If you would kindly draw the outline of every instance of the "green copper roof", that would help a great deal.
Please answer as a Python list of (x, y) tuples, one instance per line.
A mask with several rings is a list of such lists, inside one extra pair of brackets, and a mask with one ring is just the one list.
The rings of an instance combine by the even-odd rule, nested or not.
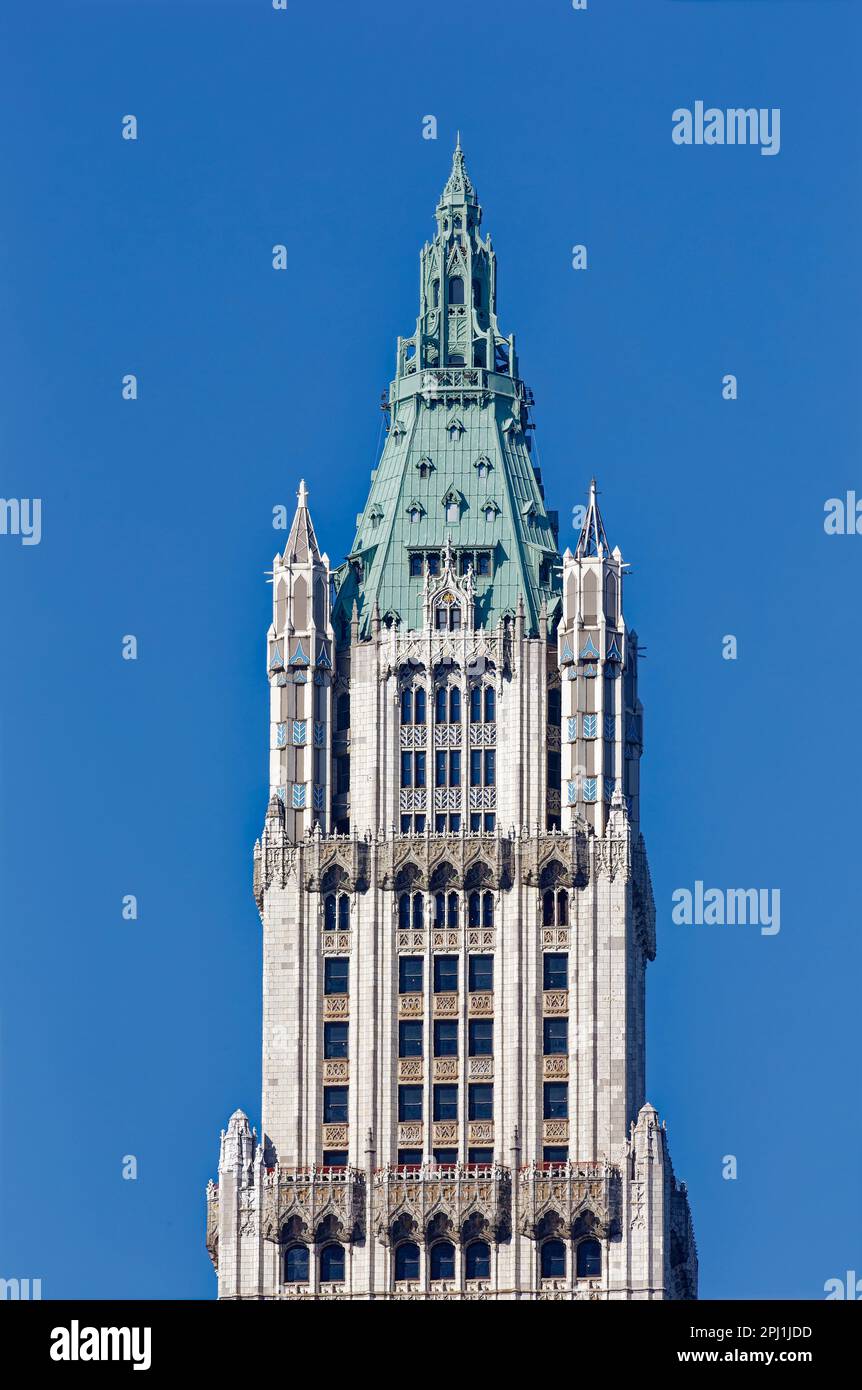
[(448, 538), (454, 551), (474, 563), (477, 626), (492, 627), (524, 597), (526, 630), (536, 632), (543, 600), (552, 618), (560, 590), (555, 514), (546, 512), (540, 477), (530, 458), (528, 411), (533, 399), (519, 378), (514, 338), (501, 335), (496, 317), (496, 258), (489, 238), (479, 236), (482, 213), (458, 143), (452, 169), (436, 211), (437, 234), (421, 251), (420, 310), (413, 336), (398, 339), (396, 375), (389, 392), (389, 430), (348, 560), (337, 573), (336, 623), (349, 621), (356, 602), (362, 631), (367, 633), (375, 603), (382, 618), (393, 617), (405, 628), (421, 628), (423, 577), (417, 566), (438, 554)]

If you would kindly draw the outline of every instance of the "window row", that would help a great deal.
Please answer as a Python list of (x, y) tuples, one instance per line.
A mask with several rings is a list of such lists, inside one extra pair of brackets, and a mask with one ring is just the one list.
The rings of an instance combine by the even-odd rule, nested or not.
[[(541, 1278), (546, 1279), (565, 1279), (567, 1275), (567, 1249), (565, 1243), (557, 1238), (543, 1241), (539, 1253)], [(577, 1278), (601, 1278), (602, 1266), (602, 1256), (601, 1245), (597, 1240), (590, 1238), (579, 1241), (575, 1250), (575, 1273)]]
[[(493, 1083), (469, 1083), (467, 1088), (468, 1118), (472, 1121), (490, 1121), (494, 1119), (493, 1098)], [(435, 1084), (432, 1088), (432, 1118), (436, 1121), (457, 1121), (459, 1117), (458, 1084)], [(400, 1122), (422, 1122), (424, 1117), (424, 1088), (420, 1085), (398, 1085), (398, 1118)]]
[[(434, 833), (460, 833), (462, 821), (461, 813), (453, 813), (447, 814), (439, 813), (434, 816)], [(402, 834), (425, 834), (428, 819), (424, 813), (415, 814), (402, 814), (400, 818), (400, 829)], [(480, 832), (493, 833), (496, 826), (496, 814), (492, 812), (478, 813), (471, 812), (468, 819), (470, 832)]]
[[(423, 577), (426, 573), (432, 577), (438, 577), (441, 572), (441, 558), (439, 552), (427, 551), (411, 551), (409, 559), (409, 575), (414, 578)], [(466, 575), (471, 564), (475, 575), (486, 578), (492, 574), (492, 556), (490, 551), (459, 551), (459, 574)], [(423, 476), (421, 463), (418, 470), (421, 477), (430, 475), (430, 465), (425, 465), (427, 471)], [(417, 522), (421, 519), (421, 510), (416, 506)]]
[[(542, 1279), (565, 1279), (567, 1275), (568, 1254), (566, 1243), (555, 1238), (543, 1241), (539, 1249), (540, 1274)], [(600, 1278), (602, 1271), (602, 1252), (600, 1242), (589, 1237), (577, 1243), (574, 1254), (576, 1278)], [(449, 1280), (455, 1279), (456, 1257), (454, 1243), (444, 1240), (431, 1244), (428, 1254), (430, 1280)], [(306, 1244), (292, 1244), (284, 1252), (284, 1279), (286, 1283), (303, 1284), (310, 1281), (310, 1250)], [(346, 1253), (343, 1245), (332, 1243), (322, 1247), (319, 1254), (319, 1278), (322, 1283), (344, 1282), (345, 1277)], [(394, 1252), (395, 1277), (397, 1281), (419, 1281), (421, 1258), (419, 1245), (408, 1240), (397, 1245)], [(467, 1280), (490, 1278), (491, 1260), (490, 1246), (486, 1241), (471, 1241), (464, 1249), (464, 1273)]]
[[(398, 1054), (400, 1058), (422, 1058), (424, 1054), (424, 1023), (420, 1020), (403, 1020), (399, 1022), (398, 1041)], [(490, 1056), (493, 1052), (493, 1019), (469, 1019), (467, 1029), (468, 1053), (469, 1057)], [(434, 1020), (433, 1027), (433, 1057), (438, 1058), (458, 1056), (458, 1020)]]
[[(398, 1027), (398, 1058), (422, 1058), (424, 1054), (424, 1024), (422, 1020), (400, 1020)], [(325, 1060), (346, 1059), (349, 1054), (349, 1025), (347, 1021), (336, 1020), (324, 1022), (324, 1056)], [(551, 1017), (543, 1019), (543, 1056), (568, 1055), (568, 1019), (564, 1017)], [(491, 1056), (493, 1052), (493, 1019), (469, 1019), (467, 1026), (468, 1057)], [(454, 1057), (458, 1056), (458, 1020), (445, 1019), (433, 1021), (433, 1054), (435, 1058)]]
[[(433, 960), (433, 993), (453, 993), (459, 990), (459, 957), (452, 955), (434, 955)], [(493, 977), (494, 958), (489, 955), (468, 955), (468, 988), (470, 993), (493, 992)], [(422, 993), (424, 986), (424, 956), (399, 956), (399, 994)]]
[[(470, 954), (468, 958), (468, 989), (470, 993), (492, 992), (494, 987), (494, 958), (490, 955)], [(568, 954), (564, 952), (544, 952), (543, 957), (543, 990), (548, 991), (568, 991)], [(433, 993), (458, 992), (459, 956), (436, 954), (433, 958)], [(348, 994), (349, 989), (349, 956), (331, 956), (324, 959), (324, 995)], [(399, 994), (422, 993), (424, 986), (424, 957), (401, 955), (399, 959)], [(399, 926), (403, 929), (423, 929), (423, 893), (401, 894), (399, 901)], [(493, 893), (470, 893), (470, 926), (493, 925)], [(435, 895), (435, 925), (439, 927), (451, 926), (457, 922), (457, 914), (450, 915), (452, 899), (458, 897), (456, 893), (442, 894)], [(472, 900), (481, 898), (482, 922), (472, 919), (480, 906)]]
[[(496, 786), (496, 749), (470, 749), (469, 782), (470, 787)], [(435, 754), (435, 786), (440, 787), (460, 787), (462, 783), (462, 751), (456, 750), (438, 750)], [(401, 752), (400, 773), (400, 784), (402, 788), (423, 788), (427, 786), (427, 753), (423, 750)]]
[[(472, 928), (481, 927), (493, 927), (495, 914), (494, 895), (491, 891), (480, 892), (475, 890), (467, 896), (468, 926)], [(438, 892), (434, 896), (434, 928), (457, 928), (460, 924), (460, 895), (454, 891), (447, 893)], [(424, 925), (424, 894), (420, 892), (400, 894), (398, 908), (400, 930), (412, 928), (419, 929)]]
[[(417, 1149), (399, 1148), (397, 1160), (399, 1166), (410, 1167), (420, 1167), (423, 1162), (423, 1150)], [(484, 1147), (469, 1147), (467, 1160), (469, 1164), (485, 1165), (493, 1163), (493, 1149)], [(458, 1150), (454, 1148), (434, 1148), (433, 1153), (433, 1159), (436, 1164), (444, 1166), (454, 1166), (459, 1162)]]
[[(459, 686), (437, 687), (434, 698), (435, 720), (437, 724), (459, 724), (462, 717), (462, 692)], [(492, 685), (471, 686), (469, 693), (469, 714), (471, 723), (496, 722), (496, 691)], [(405, 725), (424, 725), (427, 720), (427, 694), (425, 688), (419, 685), (403, 689), (401, 697), (401, 723)]]

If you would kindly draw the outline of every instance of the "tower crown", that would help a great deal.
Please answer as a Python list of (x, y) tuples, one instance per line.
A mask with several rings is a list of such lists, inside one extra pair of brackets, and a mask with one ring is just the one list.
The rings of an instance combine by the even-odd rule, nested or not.
[(501, 333), (496, 312), (496, 257), (489, 236), (481, 236), (482, 211), (458, 138), (450, 172), (436, 209), (436, 236), (420, 252), (420, 303), (414, 334), (398, 340), (395, 375), (388, 396), (389, 432), (346, 565), (336, 572), (338, 592), (333, 618), (340, 641), (347, 641), (355, 602), (362, 636), (370, 636), (375, 602), (384, 624), (422, 631), (429, 622), (429, 609), (423, 598), (425, 577), (439, 575), (448, 536), (456, 574), (462, 578), (472, 568), (476, 591), (464, 627), (489, 628), (506, 618), (515, 619), (519, 593), (524, 595), (525, 630), (539, 633), (543, 602), (551, 624), (559, 613), (560, 578), (556, 514), (546, 512), (540, 473), (531, 459), (531, 394), (519, 378), (514, 336)]

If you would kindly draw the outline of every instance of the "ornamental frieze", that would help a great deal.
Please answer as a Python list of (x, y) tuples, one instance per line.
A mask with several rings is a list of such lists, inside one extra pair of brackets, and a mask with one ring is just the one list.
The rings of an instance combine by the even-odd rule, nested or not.
[(540, 1239), (550, 1235), (562, 1235), (568, 1239), (590, 1234), (602, 1240), (618, 1233), (621, 1210), (621, 1174), (617, 1167), (606, 1162), (582, 1165), (569, 1162), (550, 1165), (534, 1163), (522, 1169), (519, 1175), (519, 1208), (521, 1233), (531, 1238)]
[(495, 1163), (481, 1166), (457, 1164), (443, 1168), (428, 1166), (409, 1170), (391, 1166), (378, 1170), (374, 1177), (372, 1193), (372, 1222), (377, 1238), (385, 1245), (407, 1238), (421, 1242), (444, 1235), (453, 1240), (481, 1237), (496, 1242), (507, 1238), (510, 1230), (510, 1211), (511, 1195), (509, 1169)]
[(261, 1225), (261, 1233), (266, 1240), (279, 1242), (284, 1226), (289, 1227), (291, 1239), (313, 1242), (322, 1225), (328, 1239), (352, 1242), (362, 1237), (364, 1203), (364, 1174), (350, 1166), (336, 1170), (313, 1167), (305, 1168), (276, 1168), (267, 1174), (264, 1180)]

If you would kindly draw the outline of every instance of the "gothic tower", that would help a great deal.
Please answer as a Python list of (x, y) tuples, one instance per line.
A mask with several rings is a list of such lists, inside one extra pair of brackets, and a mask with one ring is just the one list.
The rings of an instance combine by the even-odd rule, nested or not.
[(217, 1184), (208, 1187), (208, 1242), (223, 1299), (652, 1299), (696, 1297), (697, 1259), (685, 1187), (674, 1177), (665, 1130), (645, 1093), (645, 972), (655, 953), (655, 915), (640, 820), (639, 776), (644, 720), (637, 692), (637, 638), (623, 620), (623, 555), (609, 545), (593, 481), (578, 544), (559, 555), (557, 513), (548, 510), (530, 443), (532, 396), (520, 378), (514, 336), (503, 336), (497, 320), (496, 259), (459, 143), (436, 213), (436, 235), (421, 251), (419, 312), (412, 336), (398, 340), (387, 437), (348, 558), (334, 571), (319, 549), (303, 483), (289, 540), (273, 565), (273, 615), (266, 652), (271, 694), (271, 791), (263, 832), (254, 850), (254, 889), (263, 927), (263, 1071), (261, 1137), (238, 1110), (222, 1135)]

